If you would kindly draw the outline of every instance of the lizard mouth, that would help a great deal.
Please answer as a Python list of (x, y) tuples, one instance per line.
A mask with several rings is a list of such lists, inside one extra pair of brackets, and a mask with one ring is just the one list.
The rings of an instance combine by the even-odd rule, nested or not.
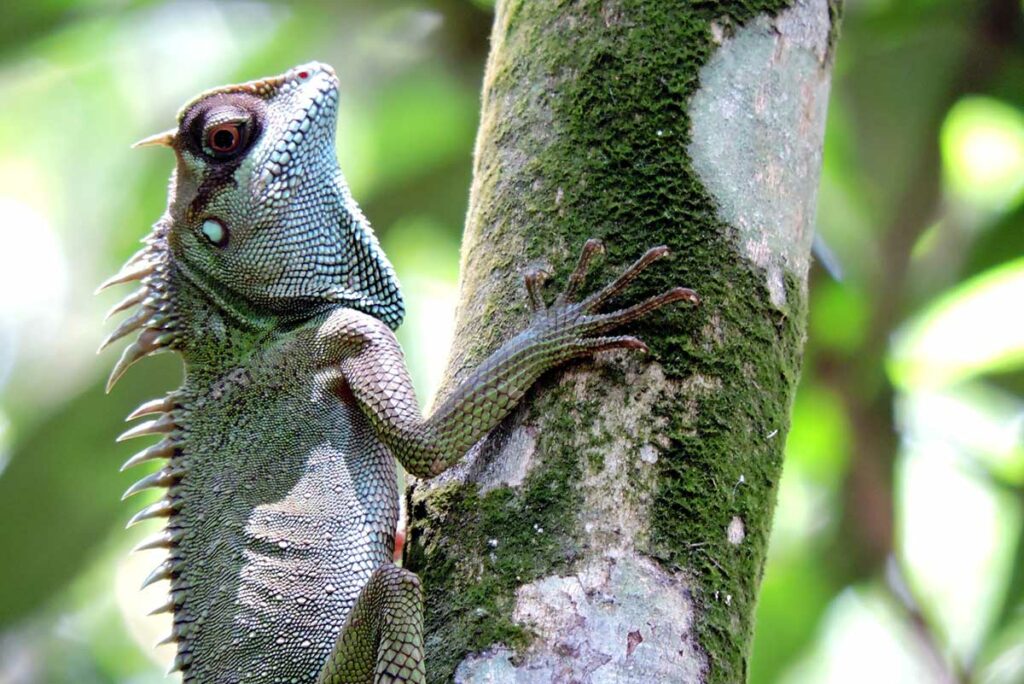
[(162, 223), (157, 223), (153, 230), (144, 240), (144, 247), (129, 259), (119, 272), (100, 285), (97, 292), (116, 284), (139, 281), (141, 287), (113, 307), (107, 317), (134, 307), (134, 311), (105, 339), (99, 347), (100, 352), (115, 341), (139, 329), (138, 338), (125, 349), (109, 378), (105, 389), (108, 393), (128, 368), (143, 357), (174, 348), (180, 336), (179, 322), (173, 308), (166, 229)]

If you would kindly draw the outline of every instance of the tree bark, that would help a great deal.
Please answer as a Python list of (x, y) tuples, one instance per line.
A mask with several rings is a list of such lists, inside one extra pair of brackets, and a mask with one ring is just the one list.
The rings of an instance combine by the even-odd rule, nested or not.
[(543, 1), (499, 0), (486, 73), (469, 214), (465, 231), (456, 338), (440, 397), (529, 319), (520, 273), (528, 266), (544, 265), (553, 275), (552, 293), (562, 286), (585, 239), (600, 236), (607, 246), (606, 262), (590, 286), (606, 281), (650, 246), (666, 243), (675, 256), (651, 268), (632, 288), (631, 300), (683, 284), (701, 293), (703, 306), (659, 312), (633, 330), (653, 351), (648, 357), (616, 351), (548, 375), (528, 394), (521, 406), (447, 475), (412, 486), (406, 564), (422, 576), (427, 594), (426, 641), (429, 680), (472, 682), (741, 682), (746, 676), (750, 637), (805, 332), (806, 283), (838, 1), (828, 0), (611, 0)]

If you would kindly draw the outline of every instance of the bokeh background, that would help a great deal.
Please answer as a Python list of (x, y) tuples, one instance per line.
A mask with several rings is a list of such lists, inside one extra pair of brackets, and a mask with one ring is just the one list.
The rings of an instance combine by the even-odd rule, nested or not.
[[(1024, 38), (1020, 0), (847, 0), (833, 81), (817, 224), (827, 246), (812, 273), (809, 339), (759, 608), (751, 678), (753, 684), (831, 682), (1024, 682)], [(312, 58), (333, 63), (342, 81), (338, 151), (342, 166), (402, 279), (411, 312), (401, 334), (423, 399), (436, 386), (450, 339), (460, 238), (492, 7), (486, 0), (233, 2), (96, 0), (44, 0), (0, 5), (0, 684), (36, 682), (161, 682), (171, 652), (150, 647), (170, 629), (167, 617), (144, 617), (165, 589), (137, 589), (158, 558), (127, 551), (147, 530), (121, 528), (141, 502), (119, 503), (119, 495), (139, 474), (117, 472), (133, 447), (112, 442), (130, 408), (176, 385), (180, 371), (173, 357), (156, 357), (131, 370), (108, 398), (101, 386), (117, 352), (95, 357), (103, 313), (123, 292), (92, 296), (95, 285), (119, 266), (163, 209), (172, 156), (164, 150), (129, 151), (131, 142), (172, 125), (176, 108), (202, 88), (275, 73)]]

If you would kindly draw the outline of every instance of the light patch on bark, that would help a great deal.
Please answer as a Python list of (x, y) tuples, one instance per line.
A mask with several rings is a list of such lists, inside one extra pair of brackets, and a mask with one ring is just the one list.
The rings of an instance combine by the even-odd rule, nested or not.
[(547, 577), (519, 588), (514, 619), (528, 626), (537, 636), (530, 647), (513, 661), (513, 651), (500, 646), (465, 659), (456, 671), (455, 682), (506, 682), (510, 683), (551, 682), (582, 682), (600, 684), (628, 681), (645, 682), (700, 682), (709, 669), (707, 659), (692, 635), (695, 614), (688, 586), (683, 576), (666, 573), (655, 563), (633, 553), (617, 558), (596, 558), (582, 565), (577, 573), (566, 577)]
[[(695, 617), (690, 588), (684, 575), (669, 573), (640, 553), (649, 532), (649, 507), (656, 485), (655, 465), (660, 449), (666, 448), (663, 420), (652, 419), (656, 406), (668, 400), (675, 406), (686, 395), (685, 411), (695, 416), (700, 398), (719, 389), (717, 380), (695, 375), (682, 382), (668, 380), (658, 363), (640, 364), (623, 352), (606, 353), (599, 362), (624, 363), (626, 378), (610, 387), (602, 384), (603, 396), (596, 415), (581, 426), (570, 448), (579, 454), (583, 473), (576, 485), (583, 494), (578, 523), (583, 532), (585, 553), (570, 576), (550, 576), (518, 588), (513, 619), (537, 636), (525, 652), (516, 654), (502, 645), (471, 656), (459, 665), (456, 682), (588, 682), (651, 681), (698, 682), (707, 671), (707, 661), (692, 632)], [(468, 461), (472, 479), (488, 489), (513, 479), (523, 480), (533, 459), (536, 430), (544, 430), (543, 421), (535, 427), (517, 427), (494, 452), (481, 445)], [(580, 368), (566, 372), (561, 381), (582, 402), (594, 396), (598, 381), (592, 369)], [(490, 464), (494, 461), (519, 464), (500, 470)], [(601, 455), (596, 465), (587, 460), (595, 452)]]
[[(600, 453), (600, 466), (584, 466), (583, 476), (578, 484), (584, 498), (579, 518), (587, 546), (604, 549), (606, 553), (630, 553), (648, 534), (648, 509), (655, 485), (657, 450), (668, 446), (664, 440), (664, 418), (654, 418), (656, 405), (677, 394), (679, 385), (667, 382), (661, 365), (628, 363), (626, 379), (609, 387), (602, 385), (604, 392), (596, 417), (581, 427), (573, 446), (584, 460), (591, 449)], [(596, 394), (593, 375), (585, 370), (577, 370), (567, 374), (564, 382), (571, 383), (574, 394), (582, 401)], [(606, 356), (623, 358), (629, 353), (617, 352)]]
[(745, 525), (741, 517), (735, 515), (731, 520), (727, 528), (727, 539), (730, 544), (737, 545), (741, 544), (744, 540), (746, 535)]
[(480, 493), (484, 494), (499, 486), (517, 487), (522, 484), (533, 462), (533, 457), (536, 450), (536, 439), (537, 429), (531, 426), (516, 426), (496, 457), (489, 460), (481, 473), (471, 479), (480, 485)]
[(461, 460), (447, 470), (432, 479), (419, 482), (423, 492), (441, 487), (453, 482), (460, 484), (474, 483), (479, 486), (481, 495), (502, 486), (520, 487), (529, 473), (535, 461), (538, 427), (533, 425), (517, 425), (509, 432), (502, 434), (495, 432), (474, 445)]
[(701, 87), (690, 102), (692, 130), (688, 153), (702, 182), (716, 200), (721, 218), (737, 230), (743, 254), (764, 270), (773, 305), (783, 310), (786, 300), (784, 277), (786, 269), (804, 283), (809, 263), (809, 248), (813, 239), (817, 189), (829, 86), (829, 69), (823, 67), (828, 57), (829, 16), (827, 0), (800, 0), (774, 18), (761, 16), (737, 29), (731, 37), (719, 29), (712, 38), (722, 43), (700, 72)]

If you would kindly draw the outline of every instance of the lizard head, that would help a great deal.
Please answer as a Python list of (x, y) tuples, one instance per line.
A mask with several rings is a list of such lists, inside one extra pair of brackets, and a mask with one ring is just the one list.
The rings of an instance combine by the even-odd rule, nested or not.
[(181, 108), (176, 128), (140, 141), (137, 146), (166, 146), (174, 150), (177, 163), (171, 180), (167, 210), (146, 240), (146, 245), (110, 283), (141, 279), (145, 287), (115, 310), (141, 302), (143, 310), (112, 335), (110, 340), (143, 326), (143, 348), (126, 354), (139, 356), (173, 345), (182, 337), (181, 308), (174, 300), (183, 289), (200, 293), (204, 300), (238, 322), (304, 319), (338, 305), (361, 309), (395, 328), (404, 316), (397, 280), (372, 231), (349, 192), (334, 155), (339, 83), (331, 66), (314, 62), (296, 67), (278, 76), (207, 90)]

